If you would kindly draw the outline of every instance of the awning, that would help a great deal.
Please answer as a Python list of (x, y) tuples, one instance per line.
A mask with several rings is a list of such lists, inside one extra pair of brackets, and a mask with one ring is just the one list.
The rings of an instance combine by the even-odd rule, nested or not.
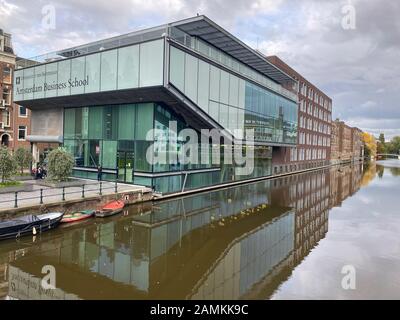
[(27, 135), (26, 140), (30, 142), (43, 143), (62, 143), (63, 141), (63, 136), (52, 136), (34, 135)]

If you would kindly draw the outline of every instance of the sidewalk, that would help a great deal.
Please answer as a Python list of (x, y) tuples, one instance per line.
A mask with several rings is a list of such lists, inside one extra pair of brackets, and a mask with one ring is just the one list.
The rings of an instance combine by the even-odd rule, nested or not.
[[(52, 204), (63, 201), (62, 188), (55, 188), (38, 185), (35, 180), (24, 181), (26, 183), (33, 184), (33, 191), (25, 192), (18, 192), (17, 201), (18, 208), (31, 207), (40, 204), (40, 189), (43, 189), (43, 204)], [(85, 184), (84, 192), (85, 198), (99, 196), (100, 188), (99, 182), (93, 180), (81, 179), (83, 184)], [(0, 211), (15, 208), (15, 192), (7, 193), (0, 194)], [(82, 199), (82, 186), (77, 187), (65, 187), (65, 201)], [(149, 188), (141, 186), (118, 183), (117, 186), (118, 193), (123, 192), (148, 191)], [(102, 181), (102, 195), (108, 195), (115, 194), (115, 182)]]

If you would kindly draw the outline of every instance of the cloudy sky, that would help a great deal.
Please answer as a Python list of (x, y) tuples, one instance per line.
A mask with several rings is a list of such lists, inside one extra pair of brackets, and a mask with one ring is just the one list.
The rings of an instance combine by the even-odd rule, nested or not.
[[(400, 37), (400, 1), (394, 0), (191, 0), (68, 0), (46, 0), (42, 1), (12, 0), (0, 0), (0, 27), (13, 35), (14, 48), (18, 55), (28, 57), (132, 31), (199, 14), (205, 14), (253, 47), (268, 55), (276, 54), (333, 98), (334, 118), (339, 118), (374, 134), (385, 133), (387, 137), (400, 134)], [(48, 14), (54, 8), (55, 13), (55, 28), (48, 28)], [(356, 28), (343, 28), (343, 22), (349, 22), (349, 4), (354, 8), (355, 19), (344, 25)]]

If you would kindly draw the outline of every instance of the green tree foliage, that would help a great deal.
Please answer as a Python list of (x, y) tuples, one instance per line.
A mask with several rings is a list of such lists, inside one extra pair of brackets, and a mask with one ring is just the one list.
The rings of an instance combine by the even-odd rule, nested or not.
[(67, 181), (72, 172), (74, 161), (73, 156), (69, 153), (63, 148), (59, 148), (51, 151), (48, 155), (48, 173), (50, 179), (58, 182)]
[(386, 144), (386, 147), (387, 153), (394, 154), (400, 154), (400, 136), (395, 136), (390, 142)]
[(16, 169), (15, 162), (8, 148), (4, 146), (0, 146), (0, 170), (1, 182), (3, 183), (8, 179), (14, 174)]
[(387, 153), (386, 152), (386, 143), (384, 133), (382, 133), (379, 135), (378, 142), (379, 140), (378, 145), (378, 153), (381, 154)]
[(14, 158), (15, 162), (19, 169), (21, 174), (23, 174), (23, 170), (26, 168), (29, 168), (32, 161), (32, 156), (31, 152), (27, 149), (20, 147), (14, 153)]
[(379, 141), (383, 144), (385, 144), (385, 138), (384, 133), (381, 133), (379, 136)]

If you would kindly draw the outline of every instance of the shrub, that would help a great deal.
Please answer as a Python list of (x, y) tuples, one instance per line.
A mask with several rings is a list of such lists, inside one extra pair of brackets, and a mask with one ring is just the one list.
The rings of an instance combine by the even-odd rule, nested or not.
[(32, 155), (30, 151), (24, 148), (20, 147), (14, 153), (14, 158), (16, 165), (19, 169), (21, 174), (23, 174), (24, 167), (25, 168), (29, 168), (32, 161)]
[(0, 146), (0, 170), (1, 182), (3, 183), (8, 179), (14, 174), (16, 169), (15, 162), (8, 148), (4, 146)]
[(48, 174), (50, 179), (59, 182), (67, 181), (72, 172), (73, 167), (74, 165), (74, 161), (73, 156), (69, 153), (63, 148), (59, 148), (51, 151), (48, 155)]

